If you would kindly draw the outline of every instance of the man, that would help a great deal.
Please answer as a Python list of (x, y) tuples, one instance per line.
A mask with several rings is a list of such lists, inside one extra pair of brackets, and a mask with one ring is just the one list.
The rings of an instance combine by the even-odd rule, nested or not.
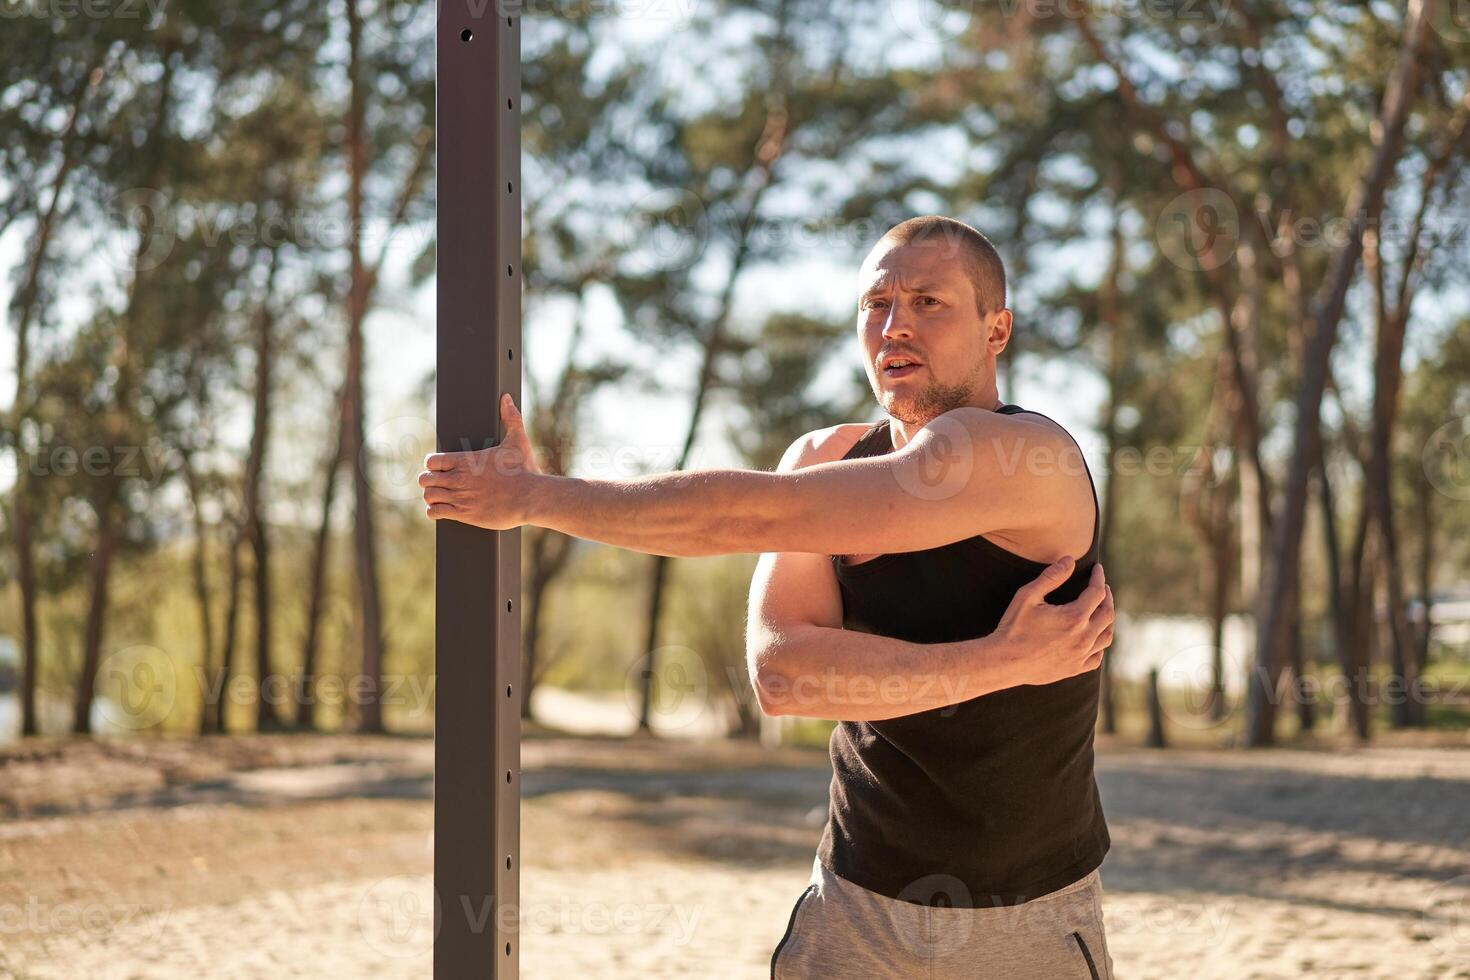
[(1094, 780), (1092, 747), (1101, 655), (1112, 639), (1113, 603), (1097, 560), (1100, 515), (1090, 475), (1074, 441), (1056, 422), (997, 398), (996, 361), (1012, 335), (1003, 264), (988, 239), (961, 221), (931, 215), (907, 221), (884, 234), (860, 270), (857, 332), (871, 387), (886, 417), (876, 425), (846, 424), (808, 434), (793, 444), (774, 473), (734, 470), (667, 473), (633, 480), (586, 480), (541, 474), (516, 407), (503, 398), (504, 442), (488, 451), (433, 454), (420, 478), (429, 516), (503, 530), (528, 523), (627, 548), (679, 557), (761, 551), (751, 590), (747, 638), (753, 683), (763, 711), (834, 719), (829, 815), (811, 875), (770, 961), (773, 978), (979, 977), (1006, 980), (1112, 977), (1102, 923), (1098, 870), (1110, 843)]

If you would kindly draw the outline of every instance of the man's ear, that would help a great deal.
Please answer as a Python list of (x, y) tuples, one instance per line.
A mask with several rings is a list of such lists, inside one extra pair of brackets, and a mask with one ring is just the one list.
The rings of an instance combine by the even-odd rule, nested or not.
[(1013, 319), (1012, 312), (1008, 309), (1002, 309), (989, 318), (988, 335), (986, 343), (988, 352), (993, 356), (997, 356), (1005, 350), (1010, 340), (1013, 326)]

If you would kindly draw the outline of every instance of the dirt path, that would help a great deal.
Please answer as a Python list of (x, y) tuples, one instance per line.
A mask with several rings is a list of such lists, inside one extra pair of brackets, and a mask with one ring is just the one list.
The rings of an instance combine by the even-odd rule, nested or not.
[[(425, 977), (430, 939), (431, 744), (425, 739), (246, 738), (221, 742), (53, 744), (0, 755), (0, 978), (97, 978)], [(1110, 947), (1119, 978), (1214, 980), (1290, 977), (1431, 980), (1470, 978), (1470, 754), (1462, 750), (1385, 748), (1346, 756), (1284, 750), (1264, 753), (1103, 751), (1098, 772), (1115, 845), (1102, 869)], [(825, 803), (828, 773), (821, 752), (767, 753), (743, 744), (534, 739), (524, 748), (522, 958), (524, 977), (760, 977), (807, 877)]]

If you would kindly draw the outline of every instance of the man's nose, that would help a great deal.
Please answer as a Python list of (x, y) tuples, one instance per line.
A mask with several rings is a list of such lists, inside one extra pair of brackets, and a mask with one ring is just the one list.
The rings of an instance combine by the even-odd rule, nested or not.
[(889, 313), (884, 323), (882, 335), (885, 339), (907, 338), (912, 336), (912, 327), (909, 321), (909, 316), (903, 307), (898, 304), (890, 308)]

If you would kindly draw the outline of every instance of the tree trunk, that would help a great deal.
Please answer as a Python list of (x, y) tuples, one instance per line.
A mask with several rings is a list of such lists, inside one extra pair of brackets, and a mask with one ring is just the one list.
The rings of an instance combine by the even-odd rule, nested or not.
[(271, 637), (271, 597), (268, 529), (261, 512), (261, 489), (269, 442), (274, 317), (271, 305), (279, 252), (272, 250), (262, 303), (257, 317), (253, 425), (245, 473), (243, 527), (253, 555), (256, 691), (256, 730), (279, 730), (282, 718), (272, 700)]
[(1319, 455), (1318, 473), (1324, 544), (1330, 588), (1329, 598), (1333, 641), (1340, 674), (1345, 683), (1349, 726), (1360, 741), (1368, 739), (1366, 706), (1360, 684), (1354, 682), (1355, 660), (1352, 654), (1353, 631), (1344, 593), (1349, 587), (1342, 564), (1336, 520), (1336, 507), (1332, 482), (1324, 454)]
[(1222, 486), (1217, 486), (1212, 490), (1210, 506), (1212, 573), (1211, 588), (1211, 688), (1207, 704), (1208, 717), (1214, 722), (1223, 722), (1227, 714), (1225, 691), (1223, 650), (1225, 639), (1224, 633), (1228, 613), (1233, 556), (1230, 520), (1230, 497)]
[(91, 563), (90, 598), (85, 628), (82, 666), (76, 689), (73, 734), (84, 735), (92, 733), (90, 716), (96, 689), (96, 677), (100, 664), (109, 595), (110, 578), (116, 531), (113, 522), (111, 495), (108, 491), (98, 509), (98, 535)]
[[(93, 553), (91, 595), (84, 639), (82, 674), (78, 681), (73, 725), (75, 734), (90, 734), (90, 720), (108, 608), (111, 570), (119, 531), (117, 508), (124, 505), (121, 477), (115, 474), (103, 477), (94, 502), (98, 521), (96, 549)], [(147, 366), (136, 340), (137, 301), (144, 273), (143, 258), (148, 236), (141, 234), (134, 253), (126, 303), (119, 320), (121, 332), (110, 363), (116, 370), (112, 405), (100, 413), (101, 437), (114, 440), (128, 438), (134, 391)], [(152, 186), (158, 179), (167, 147), (163, 144), (171, 115), (174, 66), (172, 55), (173, 43), (164, 44), (162, 75), (157, 84), (158, 98), (157, 114), (150, 133), (153, 164), (143, 186)]]
[[(551, 584), (564, 571), (573, 552), (574, 539), (546, 529), (528, 528), (523, 542), (529, 545), (530, 568), (524, 593), (522, 695), (520, 708), (522, 719), (532, 719), (531, 698), (545, 666), (541, 657), (543, 615)], [(545, 472), (564, 475), (575, 432), (580, 373), (575, 357), (585, 324), (584, 306), (587, 281), (582, 281), (577, 292), (577, 303), (568, 340), (568, 353), (545, 411), (538, 410), (530, 417), (536, 444), (546, 455)]]
[(34, 559), (34, 540), (30, 493), (30, 463), (25, 457), (24, 432), (30, 410), (29, 371), (30, 333), (39, 304), (41, 270), (56, 226), (59, 202), (76, 160), (75, 124), (83, 107), (102, 78), (102, 70), (96, 60), (86, 73), (61, 134), (61, 159), (50, 186), (50, 201), (39, 216), (24, 274), (15, 294), (12, 307), (17, 310), (15, 364), (16, 385), (9, 427), (16, 455), (16, 476), (12, 491), (11, 521), (16, 552), (22, 632), (21, 736), (39, 735), (39, 721), (36, 704), (39, 671), (38, 590)]
[(215, 663), (212, 608), (208, 577), (207, 528), (203, 514), (203, 494), (191, 455), (186, 455), (183, 461), (183, 471), (190, 500), (195, 538), (192, 566), (195, 596), (200, 622), (201, 644), (201, 712), (199, 726), (200, 735), (207, 732), (208, 718), (207, 706), (209, 677)]
[(358, 731), (372, 733), (384, 731), (380, 699), (384, 645), (372, 497), (365, 444), (364, 325), (371, 288), (371, 273), (364, 261), (362, 248), (363, 188), (367, 164), (364, 130), (366, 87), (362, 78), (361, 23), (357, 0), (348, 0), (349, 100), (346, 135), (349, 164), (350, 282), (348, 297), (348, 334), (346, 378), (346, 426), (345, 455), (353, 473), (355, 563), (359, 595), (362, 684), (352, 686), (364, 696), (358, 712)]
[(544, 668), (540, 656), (544, 612), (551, 583), (562, 573), (572, 552), (572, 539), (558, 533), (544, 529), (537, 529), (530, 537), (530, 571), (524, 597), (525, 609), (521, 714), (524, 719), (531, 720), (530, 698)]
[(226, 708), (229, 702), (229, 691), (232, 678), (238, 627), (242, 573), (240, 568), (242, 544), (241, 534), (238, 527), (227, 546), (228, 580), (225, 617), (218, 682), (215, 686), (218, 692), (210, 705), (205, 730), (212, 733), (227, 734)]
[(297, 727), (312, 731), (317, 725), (317, 691), (320, 626), (325, 600), (325, 581), (331, 537), (330, 521), (344, 450), (346, 431), (344, 396), (339, 396), (336, 402), (338, 407), (335, 443), (326, 467), (320, 518), (313, 546), (302, 660), (302, 700), (296, 718)]
[[(1207, 265), (1202, 271), (1210, 285), (1212, 296), (1222, 320), (1222, 333), (1240, 403), (1238, 407), (1240, 466), (1244, 477), (1242, 496), (1255, 502), (1254, 520), (1265, 530), (1272, 521), (1270, 481), (1261, 460), (1261, 418), (1254, 363), (1253, 318), (1259, 315), (1259, 298), (1251, 296), (1249, 289), (1239, 297), (1221, 268)], [(1171, 160), (1170, 175), (1184, 191), (1223, 190), (1233, 202), (1243, 199), (1219, 174), (1206, 174), (1189, 148), (1176, 137), (1177, 129), (1151, 105), (1141, 100), (1123, 67), (1112, 58), (1092, 28), (1089, 12), (1084, 6), (1069, 20), (1098, 60), (1114, 74), (1121, 99), (1140, 125), (1149, 130), (1165, 149)], [(1259, 286), (1255, 250), (1247, 240), (1238, 245), (1237, 260), (1244, 276), (1253, 276)], [(1254, 569), (1248, 570), (1245, 591), (1246, 597), (1254, 596)], [(1249, 531), (1250, 519), (1242, 520), (1243, 531)], [(1242, 554), (1249, 557), (1253, 552), (1247, 547)], [(1242, 227), (1253, 228), (1249, 221)]]
[(1419, 686), (1424, 661), (1420, 656), (1420, 644), (1407, 624), (1407, 592), (1395, 517), (1392, 471), (1392, 441), (1397, 419), (1406, 333), (1425, 256), (1419, 244), (1439, 178), (1458, 152), (1470, 120), (1470, 96), (1466, 97), (1446, 133), (1439, 150), (1430, 160), (1421, 179), (1419, 204), (1407, 239), (1408, 250), (1399, 273), (1396, 292), (1390, 303), (1380, 239), (1375, 233), (1365, 258), (1372, 274), (1376, 327), (1373, 411), (1370, 458), (1364, 480), (1371, 485), (1372, 516), (1381, 542), (1387, 590), (1390, 646), (1393, 677), (1403, 687), (1404, 699), (1396, 700), (1390, 717), (1395, 728), (1424, 726), (1427, 720)]
[(647, 629), (645, 643), (646, 657), (640, 679), (640, 710), (637, 729), (642, 733), (651, 733), (651, 720), (655, 673), (657, 669), (657, 656), (658, 630), (668, 566), (668, 556), (656, 555), (652, 564), (646, 616)]
[(1420, 543), (1418, 571), (1418, 587), (1423, 615), (1423, 622), (1417, 638), (1417, 661), (1421, 668), (1427, 665), (1433, 626), (1432, 614), (1433, 594), (1433, 518), (1432, 513), (1433, 491), (1427, 481), (1419, 480), (1416, 484), (1416, 513)]
[[(1115, 219), (1110, 230), (1111, 250), (1109, 267), (1099, 288), (1098, 301), (1100, 319), (1108, 331), (1107, 372), (1108, 393), (1101, 426), (1108, 461), (1115, 461), (1119, 440), (1117, 414), (1125, 360), (1120, 282), (1126, 257), (1126, 245), (1120, 224)], [(1119, 499), (1117, 470), (1109, 465), (1100, 505), (1099, 560), (1107, 573), (1112, 557), (1112, 529)], [(1117, 725), (1111, 651), (1104, 654), (1101, 662), (1099, 704), (1100, 727), (1103, 734), (1117, 734)], [(1009, 357), (1006, 362), (1013, 365), (1015, 358)]]
[(1311, 697), (1303, 644), (1300, 589), (1296, 588), (1288, 612), (1287, 638), (1289, 660), (1293, 677), (1292, 690), (1297, 709), (1299, 731), (1310, 732), (1315, 726), (1314, 704)]
[(1167, 743), (1159, 685), (1158, 668), (1149, 669), (1146, 692), (1149, 726), (1144, 745), (1153, 748), (1167, 748)]
[(1287, 615), (1286, 604), (1298, 575), (1308, 479), (1319, 450), (1321, 398), (1347, 294), (1362, 254), (1364, 227), (1376, 223), (1382, 212), (1383, 197), (1402, 149), (1404, 127), (1419, 87), (1422, 53), (1435, 0), (1411, 0), (1404, 42), (1374, 130), (1380, 135), (1371, 165), (1352, 194), (1343, 213), (1353, 216), (1347, 242), (1336, 252), (1317, 309), (1313, 331), (1305, 347), (1297, 397), (1294, 446), (1281, 514), (1274, 523), (1272, 553), (1259, 605), (1255, 667), (1250, 674), (1245, 731), (1246, 745), (1263, 747), (1274, 742), (1275, 692), (1283, 666), (1283, 629)]
[(34, 551), (29, 503), (27, 497), (29, 491), (28, 468), (23, 452), (18, 452), (22, 460), (12, 492), (13, 499), (12, 516), (15, 546), (17, 553), (17, 576), (20, 590), (22, 635), (21, 736), (39, 735), (39, 721), (36, 704), (39, 670), (39, 642), (36, 610), (38, 590), (34, 564)]
[(541, 641), (541, 620), (548, 578), (539, 573), (543, 565), (547, 531), (542, 528), (530, 535), (529, 550), (531, 568), (523, 598), (524, 608), (522, 673), (520, 715), (523, 720), (532, 720), (531, 697), (536, 680), (538, 652)]
[[(756, 184), (743, 216), (734, 253), (718, 306), (707, 334), (689, 422), (675, 469), (680, 471), (686, 466), (697, 436), (704, 409), (715, 378), (715, 366), (723, 350), (736, 285), (749, 253), (751, 235), (761, 200), (772, 184), (772, 169), (788, 136), (785, 112), (778, 98), (769, 113), (757, 156)], [(638, 732), (649, 734), (659, 637), (659, 622), (667, 573), (668, 556), (656, 555), (650, 569), (650, 586), (647, 602), (645, 644), (646, 658), (640, 682), (640, 704)]]
[(1364, 499), (1355, 530), (1349, 572), (1347, 612), (1345, 622), (1349, 628), (1345, 668), (1353, 695), (1350, 705), (1352, 725), (1360, 740), (1367, 740), (1370, 734), (1370, 717), (1369, 706), (1374, 693), (1370, 688), (1370, 669), (1372, 662), (1373, 599), (1375, 591), (1375, 542), (1370, 536), (1371, 521), (1369, 511), (1372, 503)]
[[(1217, 723), (1224, 719), (1226, 712), (1224, 689), (1224, 631), (1230, 591), (1230, 572), (1233, 556), (1231, 545), (1229, 471), (1219, 472), (1214, 463), (1214, 451), (1232, 433), (1237, 444), (1245, 422), (1238, 416), (1238, 397), (1228, 352), (1222, 352), (1216, 359), (1216, 371), (1201, 444), (1181, 482), (1180, 511), (1210, 555), (1211, 677), (1205, 707), (1208, 718)], [(1249, 502), (1242, 499), (1242, 510), (1249, 512)], [(1226, 434), (1219, 431), (1228, 426)]]

